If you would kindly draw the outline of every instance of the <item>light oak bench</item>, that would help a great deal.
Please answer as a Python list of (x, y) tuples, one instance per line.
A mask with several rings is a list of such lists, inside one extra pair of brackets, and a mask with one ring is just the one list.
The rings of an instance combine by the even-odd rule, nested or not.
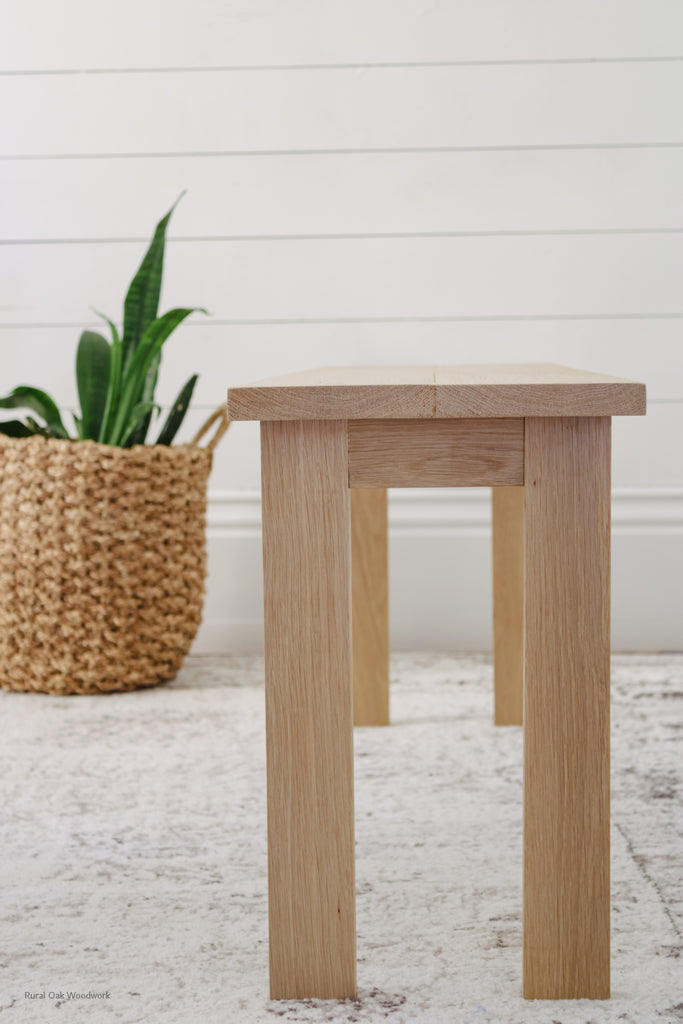
[(612, 415), (644, 415), (646, 406), (644, 384), (548, 364), (427, 367), (328, 368), (277, 378), (228, 390), (230, 420), (261, 420), (265, 633), (271, 998), (344, 998), (356, 994), (356, 957), (353, 780), (353, 723), (366, 724), (388, 723), (388, 645), (386, 559), (386, 487), (493, 486), (495, 722), (524, 724), (523, 990), (526, 998), (608, 998), (610, 989), (609, 774), (610, 589), (610, 443)]

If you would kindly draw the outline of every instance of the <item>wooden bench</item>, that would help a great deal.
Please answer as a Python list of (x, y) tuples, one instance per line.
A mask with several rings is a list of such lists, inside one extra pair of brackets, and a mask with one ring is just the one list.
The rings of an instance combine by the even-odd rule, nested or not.
[(493, 486), (494, 600), (496, 723), (519, 723), (524, 720), (524, 812), (523, 987), (526, 998), (608, 998), (610, 989), (609, 774), (610, 591), (610, 480), (611, 416), (645, 414), (644, 384), (548, 364), (428, 367), (367, 367), (312, 370), (228, 390), (228, 413), (232, 420), (261, 420), (264, 576), (271, 998), (344, 998), (356, 994), (353, 775), (353, 721), (364, 723), (388, 723), (388, 642), (386, 564), (386, 487)]

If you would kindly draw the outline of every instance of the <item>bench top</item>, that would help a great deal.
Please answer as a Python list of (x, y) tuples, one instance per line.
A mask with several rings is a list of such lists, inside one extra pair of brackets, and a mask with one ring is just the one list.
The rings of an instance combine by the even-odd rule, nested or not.
[(231, 420), (368, 419), (422, 419), (522, 417), (644, 415), (646, 411), (646, 389), (644, 384), (622, 378), (550, 364), (481, 364), (454, 366), (386, 366), (328, 367), (275, 377), (228, 390), (228, 415)]

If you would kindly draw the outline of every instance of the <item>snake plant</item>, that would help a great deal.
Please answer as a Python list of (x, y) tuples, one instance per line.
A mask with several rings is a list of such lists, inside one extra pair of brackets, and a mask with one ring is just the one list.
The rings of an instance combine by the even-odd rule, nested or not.
[[(124, 447), (145, 443), (153, 414), (160, 409), (154, 398), (163, 345), (174, 330), (193, 312), (207, 312), (197, 307), (175, 308), (157, 317), (162, 279), (166, 229), (177, 202), (159, 222), (150, 244), (125, 298), (122, 335), (108, 317), (98, 314), (110, 326), (111, 342), (98, 332), (85, 329), (80, 336), (76, 357), (76, 377), (81, 415), (73, 415), (77, 440), (93, 440), (108, 445)], [(69, 438), (56, 403), (47, 393), (35, 388), (21, 385), (0, 401), (0, 409), (24, 409), (36, 415), (42, 423), (32, 416), (0, 422), (0, 432), (17, 438), (37, 434), (54, 438)], [(197, 378), (194, 374), (182, 387), (154, 444), (169, 445), (176, 435), (189, 405)]]

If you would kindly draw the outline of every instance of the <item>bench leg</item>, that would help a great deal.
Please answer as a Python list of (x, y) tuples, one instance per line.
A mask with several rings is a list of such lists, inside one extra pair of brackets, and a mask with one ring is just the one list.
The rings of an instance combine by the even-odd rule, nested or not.
[(358, 726), (380, 726), (389, 724), (389, 649), (388, 582), (387, 495), (386, 489), (352, 489), (351, 494), (352, 549), (352, 591), (354, 710), (354, 724)]
[(526, 419), (525, 446), (525, 655), (524, 706), (524, 994), (527, 999), (609, 998), (610, 990), (609, 779), (610, 588), (610, 418)]
[(346, 422), (262, 422), (262, 467), (268, 815), (270, 998), (338, 998), (356, 996), (354, 848), (350, 510)]
[(496, 725), (521, 725), (523, 709), (523, 675), (524, 543), (524, 487), (492, 487), (493, 593), (494, 680), (494, 721)]

